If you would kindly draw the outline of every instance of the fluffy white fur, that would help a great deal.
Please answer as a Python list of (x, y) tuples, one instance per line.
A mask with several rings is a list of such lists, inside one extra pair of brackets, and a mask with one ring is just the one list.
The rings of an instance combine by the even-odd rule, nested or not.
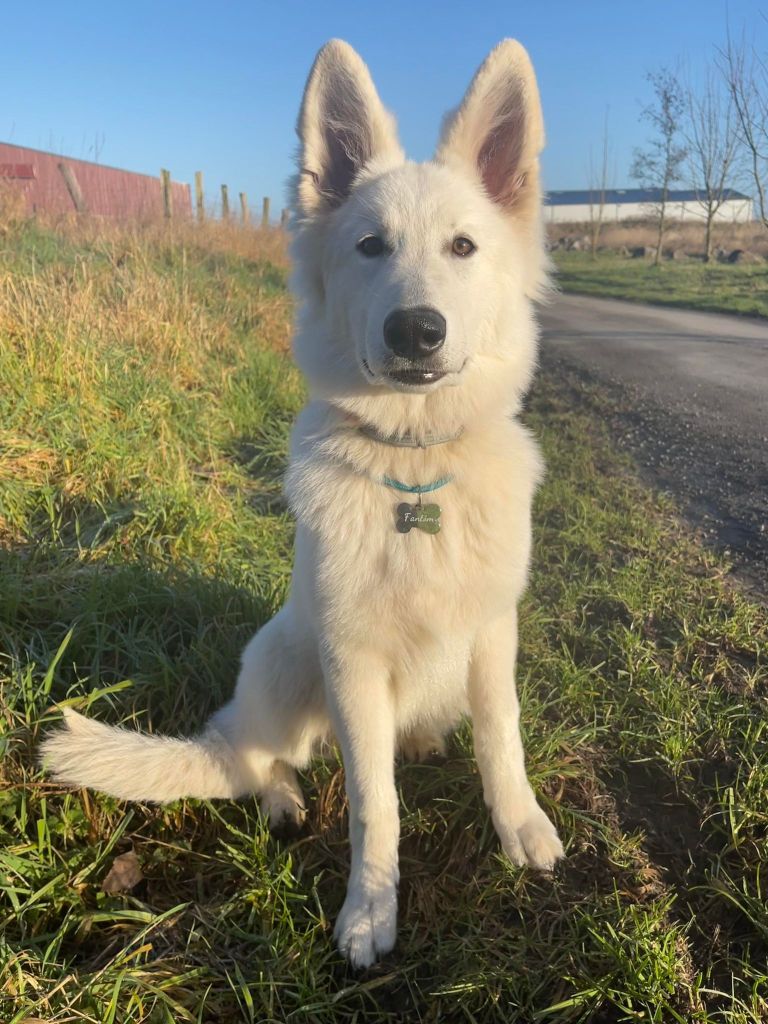
[[(350, 810), (351, 868), (347, 897), (335, 927), (339, 947), (355, 966), (367, 965), (395, 943), (399, 824), (393, 765), (398, 746), (417, 757), (436, 746), (465, 713), (471, 715), (484, 792), (504, 850), (514, 862), (549, 870), (563, 851), (555, 830), (537, 803), (525, 773), (514, 679), (517, 635), (516, 604), (525, 585), (529, 559), (531, 499), (541, 470), (535, 443), (514, 417), (534, 369), (537, 334), (530, 301), (545, 282), (546, 262), (541, 240), (538, 156), (544, 137), (534, 73), (523, 47), (510, 40), (498, 45), (478, 72), (460, 109), (447, 121), (434, 163), (406, 163), (390, 115), (383, 109), (364, 63), (347, 44), (334, 40), (321, 50), (309, 77), (299, 122), (301, 152), (294, 199), (294, 288), (299, 304), (295, 356), (309, 383), (311, 399), (295, 425), (286, 489), (298, 523), (293, 581), (289, 603), (248, 643), (234, 696), (195, 740), (170, 740), (106, 727), (67, 711), (64, 729), (47, 739), (43, 753), (57, 779), (130, 799), (163, 801), (185, 796), (232, 797), (256, 790), (273, 821), (300, 821), (304, 808), (294, 769), (305, 767), (321, 742), (335, 736), (343, 753)], [(382, 323), (393, 309), (419, 305), (435, 307), (447, 320), (447, 337), (438, 358), (445, 375), (439, 382), (411, 387), (391, 381)], [(402, 497), (380, 484), (381, 476), (422, 483), (448, 474), (455, 480), (435, 497), (444, 510), (441, 533), (396, 533), (394, 509)], [(459, 439), (423, 449), (393, 447), (359, 433), (361, 423), (387, 434), (446, 435), (463, 430)], [(367, 232), (384, 237), (389, 250), (378, 258), (365, 258), (355, 246)], [(464, 259), (451, 252), (458, 235), (471, 237), (478, 250)]]

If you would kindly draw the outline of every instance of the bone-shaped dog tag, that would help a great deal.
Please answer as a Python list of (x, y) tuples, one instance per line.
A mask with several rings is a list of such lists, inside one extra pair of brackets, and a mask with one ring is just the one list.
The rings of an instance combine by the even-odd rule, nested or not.
[(397, 508), (397, 514), (396, 527), (399, 532), (406, 533), (415, 528), (434, 535), (440, 531), (440, 521), (441, 509), (439, 505), (435, 504), (422, 505), (406, 503), (400, 503)]

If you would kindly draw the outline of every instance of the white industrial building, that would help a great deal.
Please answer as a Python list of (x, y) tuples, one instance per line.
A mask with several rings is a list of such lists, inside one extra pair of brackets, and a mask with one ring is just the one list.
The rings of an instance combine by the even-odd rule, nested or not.
[[(597, 218), (601, 199), (601, 190), (574, 190), (570, 191), (548, 191), (544, 198), (546, 221), (550, 223), (585, 223)], [(648, 219), (656, 216), (657, 206), (661, 197), (661, 189), (612, 189), (604, 191), (603, 223)], [(676, 221), (704, 221), (706, 213), (703, 194), (694, 190), (671, 190), (668, 194), (666, 213), (668, 219)], [(732, 189), (725, 189), (723, 201), (715, 216), (716, 220), (722, 222), (749, 222), (753, 220), (753, 201), (747, 196)]]

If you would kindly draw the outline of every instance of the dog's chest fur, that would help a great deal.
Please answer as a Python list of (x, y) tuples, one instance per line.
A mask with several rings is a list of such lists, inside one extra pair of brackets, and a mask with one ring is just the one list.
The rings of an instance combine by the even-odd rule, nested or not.
[[(347, 430), (312, 436), (318, 424), (310, 409), (298, 421), (286, 489), (299, 523), (301, 558), (309, 560), (313, 581), (310, 614), (324, 635), (351, 641), (386, 658), (393, 665), (423, 666), (427, 662), (464, 661), (479, 628), (514, 605), (525, 584), (530, 548), (530, 504), (540, 468), (535, 444), (519, 423), (503, 417), (448, 444), (422, 450), (402, 449), (362, 439)], [(416, 530), (404, 535), (396, 530), (396, 508), (407, 497), (381, 483), (384, 475), (411, 484), (423, 484), (450, 475), (452, 482), (422, 500), (438, 503), (442, 509), (440, 533), (432, 535)]]

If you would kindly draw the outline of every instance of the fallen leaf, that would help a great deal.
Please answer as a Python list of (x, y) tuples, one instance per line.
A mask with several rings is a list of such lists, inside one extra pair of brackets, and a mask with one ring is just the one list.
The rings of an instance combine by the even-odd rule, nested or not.
[(111, 868), (102, 883), (102, 890), (108, 893), (113, 894), (123, 891), (129, 891), (137, 886), (144, 878), (140, 868), (138, 858), (133, 850), (114, 858)]

